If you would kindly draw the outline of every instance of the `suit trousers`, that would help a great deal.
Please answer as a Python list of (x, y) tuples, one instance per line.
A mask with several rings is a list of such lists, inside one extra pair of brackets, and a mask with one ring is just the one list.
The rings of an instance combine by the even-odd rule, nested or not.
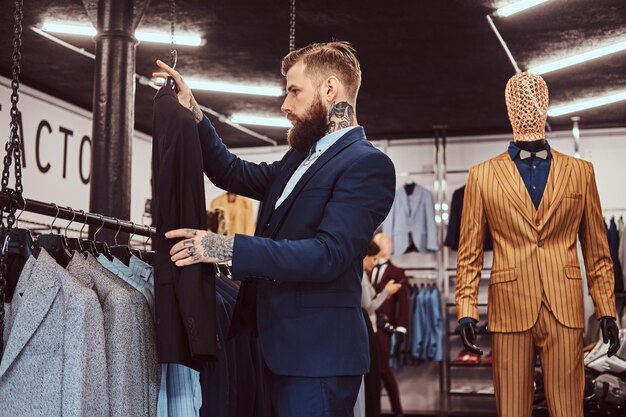
[(354, 417), (354, 408), (362, 381), (362, 376), (314, 377), (298, 377), (277, 375), (266, 367), (266, 376), (273, 413), (273, 417)]
[(583, 350), (583, 329), (570, 328), (559, 323), (544, 301), (541, 306), (537, 321), (532, 328), (524, 332), (508, 333), (492, 333), (493, 374), (496, 402), (499, 417), (531, 417), (534, 393), (534, 371), (537, 353), (541, 360), (548, 409), (550, 417), (583, 417), (584, 375)]
[(392, 410), (393, 414), (402, 414), (403, 412), (400, 397), (399, 388), (394, 374), (389, 364), (390, 360), (391, 338), (387, 333), (379, 329), (376, 334), (376, 338), (379, 352), (380, 377), (387, 392)]

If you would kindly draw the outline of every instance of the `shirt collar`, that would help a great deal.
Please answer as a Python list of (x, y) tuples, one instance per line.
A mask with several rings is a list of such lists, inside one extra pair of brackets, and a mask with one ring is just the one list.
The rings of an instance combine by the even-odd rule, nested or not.
[(317, 141), (312, 149), (312, 152), (324, 152), (340, 139), (342, 137), (351, 130), (360, 126), (348, 126), (350, 127), (343, 128), (328, 134), (323, 137)]
[[(512, 160), (514, 160), (519, 157), (521, 150), (515, 143), (514, 141), (511, 141), (508, 148), (508, 152)], [(546, 140), (546, 148), (545, 148), (548, 152), (548, 156), (547, 160), (551, 158), (551, 153), (550, 149), (551, 149), (549, 144)]]

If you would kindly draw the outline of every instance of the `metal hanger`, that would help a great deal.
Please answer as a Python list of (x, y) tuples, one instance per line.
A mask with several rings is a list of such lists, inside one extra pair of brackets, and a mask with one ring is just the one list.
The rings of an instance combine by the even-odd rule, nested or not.
[(118, 229), (116, 233), (114, 238), (115, 246), (110, 247), (110, 250), (113, 255), (114, 256), (128, 266), (132, 255), (129, 246), (125, 245), (118, 245), (118, 236), (121, 230), (121, 223), (119, 219), (115, 219), (118, 225)]
[(65, 236), (53, 233), (53, 226), (57, 219), (60, 212), (58, 205), (54, 204), (56, 210), (56, 214), (50, 226), (50, 233), (39, 236), (37, 240), (37, 245), (39, 249), (45, 249), (62, 267), (66, 268), (73, 256), (73, 254), (70, 250)]
[(78, 211), (83, 214), (85, 216), (85, 220), (80, 232), (80, 241), (81, 247), (83, 247), (86, 251), (90, 253), (95, 257), (96, 257), (100, 254), (99, 253), (95, 245), (95, 241), (87, 239), (83, 239), (83, 231), (85, 227), (87, 224), (87, 216), (83, 209)]
[(142, 259), (142, 255), (141, 250), (137, 249), (133, 249), (131, 246), (132, 239), (135, 235), (136, 231), (136, 224), (133, 222), (131, 222), (133, 227), (133, 231), (128, 240), (128, 245), (132, 254), (140, 259)]
[(86, 259), (87, 253), (82, 246), (78, 238), (69, 238), (67, 237), (69, 226), (74, 222), (76, 215), (75, 210), (70, 207), (68, 207), (72, 212), (72, 218), (70, 222), (66, 225), (65, 230), (65, 236), (68, 247), (71, 250), (80, 252)]
[[(7, 250), (9, 255), (18, 255), (27, 259), (32, 255), (35, 248), (35, 243), (30, 230), (17, 227), (10, 229), (10, 231)], [(24, 204), (16, 219), (16, 226), (18, 226), (19, 220), (25, 210), (26, 204), (24, 199)]]
[(113, 261), (113, 256), (107, 243), (105, 242), (100, 242), (96, 240), (97, 235), (104, 226), (105, 223), (102, 215), (99, 214), (99, 218), (102, 223), (95, 233), (93, 238), (95, 243), (96, 248), (98, 252), (106, 257), (109, 261)]

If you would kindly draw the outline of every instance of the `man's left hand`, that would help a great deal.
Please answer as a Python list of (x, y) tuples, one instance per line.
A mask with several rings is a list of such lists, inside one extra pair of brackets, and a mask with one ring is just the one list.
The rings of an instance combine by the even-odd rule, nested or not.
[(618, 351), (620, 347), (619, 330), (614, 317), (606, 316), (601, 318), (600, 322), (603, 341), (605, 344), (610, 343), (607, 355), (610, 357), (614, 355)]
[(171, 259), (179, 267), (190, 265), (202, 262), (209, 263), (217, 263), (226, 261), (232, 259), (234, 238), (215, 234), (207, 231), (191, 229), (178, 229), (170, 231), (165, 234), (166, 238), (173, 239), (183, 239), (172, 247), (170, 251)]

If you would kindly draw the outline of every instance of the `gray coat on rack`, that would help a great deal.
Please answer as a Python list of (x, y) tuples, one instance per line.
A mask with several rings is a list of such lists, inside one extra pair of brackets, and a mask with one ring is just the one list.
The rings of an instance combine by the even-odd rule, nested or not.
[(11, 304), (7, 304), (7, 324), (5, 332), (5, 350), (0, 367), (0, 415), (11, 416), (47, 417), (52, 416), (77, 417), (87, 416), (109, 417), (103, 314), (97, 296), (91, 289), (80, 283), (59, 265), (42, 249), (38, 259), (30, 258), (24, 267)]
[(148, 305), (142, 294), (109, 272), (89, 253), (87, 259), (76, 253), (68, 266), (68, 271), (84, 283), (94, 289), (101, 303), (106, 325), (104, 330), (108, 373), (108, 387), (111, 417), (138, 416), (154, 417), (157, 413), (157, 405), (160, 382), (160, 366), (157, 359), (154, 325)]
[(393, 243), (393, 255), (400, 255), (406, 252), (412, 242), (419, 252), (433, 252), (438, 250), (438, 240), (435, 220), (433, 196), (429, 190), (415, 184), (414, 190), (408, 196), (404, 187), (398, 187), (391, 211), (383, 224), (383, 232), (391, 236)]

